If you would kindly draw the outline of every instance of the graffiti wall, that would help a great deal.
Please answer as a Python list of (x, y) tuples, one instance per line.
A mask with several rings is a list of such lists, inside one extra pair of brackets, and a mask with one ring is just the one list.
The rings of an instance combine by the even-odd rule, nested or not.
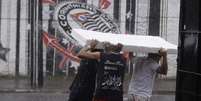
[[(38, 57), (31, 57), (39, 53), (37, 49), (33, 53), (32, 51), (37, 44), (31, 43), (39, 40), (37, 35), (42, 35), (42, 66), (44, 76), (48, 75), (52, 76), (61, 75), (67, 75), (71, 72), (68, 72), (77, 68), (78, 64), (74, 55), (81, 48), (74, 38), (71, 36), (71, 32), (72, 28), (80, 28), (88, 30), (92, 30), (96, 31), (117, 33), (134, 34), (150, 35), (156, 32), (156, 34), (173, 43), (177, 44), (178, 35), (179, 9), (179, 0), (161, 0), (161, 2), (157, 2), (157, 5), (151, 4), (151, 0), (0, 0), (0, 71), (0, 75), (30, 75), (31, 71), (34, 71), (31, 67), (35, 66), (35, 63), (31, 63), (29, 62), (35, 59), (36, 61)], [(173, 56), (169, 59), (172, 64), (172, 67), (176, 67), (175, 56)], [(154, 9), (158, 9), (157, 17), (153, 15)], [(42, 30), (42, 34), (32, 34), (38, 32), (38, 30)], [(152, 24), (155, 18), (157, 21), (156, 26)], [(39, 10), (43, 14), (38, 14)], [(41, 62), (38, 60), (37, 64)], [(148, 33), (152, 31), (153, 33)], [(29, 41), (34, 40), (36, 41)]]
[[(1, 0), (0, 3), (0, 18), (1, 16), (0, 23), (0, 75), (15, 75), (16, 73), (16, 66), (18, 72), (23, 75), (27, 75), (26, 52), (26, 43), (27, 37), (26, 39), (27, 33), (26, 35), (28, 27), (27, 26), (27, 16), (26, 14), (28, 6), (27, 3), (29, 1), (25, 0), (21, 0), (22, 2), (20, 3), (16, 1), (18, 0)], [(20, 7), (21, 9), (16, 10)]]
[[(72, 49), (80, 48), (76, 45), (76, 41), (71, 36), (71, 28), (81, 28), (85, 29), (106, 32), (111, 32), (120, 33), (120, 30), (116, 24), (112, 21), (112, 17), (102, 11), (110, 7), (111, 7), (111, 1), (105, 0), (96, 1), (84, 0), (37, 0), (38, 4), (42, 2), (42, 25), (37, 25), (42, 29), (44, 33), (43, 41), (44, 47), (43, 52), (44, 50), (43, 59), (44, 59), (43, 66), (45, 72), (49, 75), (55, 75), (55, 73), (60, 72), (71, 64), (71, 66), (76, 67), (77, 64), (73, 62), (71, 63), (65, 53), (69, 51), (73, 53)], [(18, 74), (23, 75), (27, 75), (31, 72), (29, 61), (31, 55), (30, 54), (31, 49), (29, 40), (32, 35), (29, 31), (36, 30), (31, 27), (32, 21), (31, 23), (31, 19), (32, 14), (31, 9), (34, 7), (37, 9), (37, 6), (34, 6), (33, 1), (29, 0), (0, 0), (0, 14), (1, 18), (0, 29), (0, 75), (14, 75)], [(53, 42), (54, 46), (49, 40), (54, 40)], [(69, 4), (65, 3), (67, 2), (72, 2)], [(102, 7), (102, 10), (98, 9)]]
[[(77, 42), (72, 36), (73, 33), (71, 33), (72, 28), (81, 28), (81, 29), (97, 31), (108, 33), (120, 33), (120, 29), (118, 26), (109, 15), (105, 13), (97, 7), (96, 6), (81, 2), (69, 1), (71, 2), (63, 2), (59, 4), (53, 8), (52, 7), (53, 11), (48, 10), (44, 12), (53, 12), (50, 16), (50, 20), (42, 26), (49, 29), (50, 30), (46, 29), (46, 32), (48, 33), (44, 33), (44, 42), (47, 48), (46, 58), (47, 62), (46, 61), (47, 70), (50, 74), (55, 75), (55, 73), (59, 73), (56, 71), (61, 71), (60, 74), (62, 71), (69, 71), (69, 67), (76, 70), (79, 63), (77, 63), (76, 59), (77, 58), (69, 55), (74, 55), (78, 52), (81, 47), (80, 46)], [(51, 30), (50, 28), (54, 29), (54, 31), (49, 31)], [(51, 23), (51, 25), (48, 24)], [(50, 41), (53, 40), (55, 41)]]

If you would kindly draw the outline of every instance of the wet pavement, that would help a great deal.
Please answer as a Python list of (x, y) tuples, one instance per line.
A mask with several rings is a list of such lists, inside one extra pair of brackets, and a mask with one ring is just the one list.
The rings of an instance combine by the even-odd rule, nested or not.
[[(30, 87), (30, 81), (27, 79), (17, 79), (19, 80), (11, 79), (0, 79), (0, 101), (68, 101), (69, 89), (68, 89), (72, 81), (73, 77), (69, 78), (50, 78), (46, 79), (44, 83), (44, 87), (40, 89), (34, 89)], [(157, 79), (155, 85), (153, 93), (154, 94), (151, 101), (174, 101), (175, 97), (175, 92), (176, 82), (175, 78), (168, 78), (166, 79)], [(128, 85), (129, 83), (129, 79), (126, 79), (124, 90), (126, 92), (127, 92)], [(126, 101), (126, 93), (125, 94), (125, 100), (123, 101)]]
[[(0, 101), (68, 101), (68, 94), (60, 93), (0, 93), (0, 99), (1, 99)], [(174, 95), (154, 95), (151, 99), (151, 101), (174, 101), (175, 98)], [(125, 101), (127, 101), (125, 97), (124, 100)]]
[(52, 78), (45, 78), (44, 85), (42, 88), (32, 88), (30, 82), (29, 78), (13, 78), (3, 77), (5, 78), (0, 78), (0, 101), (67, 101), (68, 97), (69, 91), (68, 89), (70, 85), (73, 78), (74, 77), (64, 78), (66, 77)]
[(60, 93), (0, 93), (0, 101), (67, 101), (68, 97), (68, 94)]

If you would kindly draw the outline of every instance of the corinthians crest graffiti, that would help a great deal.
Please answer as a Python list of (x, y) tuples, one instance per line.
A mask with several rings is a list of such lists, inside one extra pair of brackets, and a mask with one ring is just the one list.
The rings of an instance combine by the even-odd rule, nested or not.
[(85, 3), (71, 2), (67, 2), (57, 6), (54, 17), (58, 25), (59, 30), (69, 38), (73, 40), (74, 40), (71, 35), (71, 32), (72, 28), (80, 28), (88, 30), (99, 31), (101, 32), (120, 33), (120, 31), (118, 27), (107, 14), (104, 13), (100, 10), (92, 5), (89, 5)]
[(81, 47), (78, 45), (76, 39), (74, 39), (71, 35), (72, 28), (79, 28), (88, 30), (97, 31), (108, 33), (120, 33), (120, 31), (118, 27), (109, 16), (97, 8), (95, 6), (84, 3), (76, 2), (64, 2), (62, 3), (57, 5), (54, 12), (54, 19), (56, 22), (56, 27), (59, 31), (60, 33), (61, 34), (56, 37), (48, 34), (49, 33), (44, 33), (43, 36), (44, 43), (48, 46), (53, 48), (57, 50), (57, 52), (62, 53), (63, 57), (62, 55), (63, 59), (62, 60), (58, 60), (60, 61), (58, 67), (61, 68), (62, 68), (65, 63), (68, 59), (76, 61), (79, 61), (74, 55), (78, 52)]

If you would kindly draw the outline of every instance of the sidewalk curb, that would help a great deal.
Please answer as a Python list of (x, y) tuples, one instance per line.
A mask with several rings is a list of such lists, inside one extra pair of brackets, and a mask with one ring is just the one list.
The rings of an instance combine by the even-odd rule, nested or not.
[(49, 90), (43, 89), (0, 89), (0, 93), (59, 93), (64, 94), (65, 93), (69, 93), (69, 91), (66, 91), (58, 89), (52, 89), (54, 90), (47, 89)]

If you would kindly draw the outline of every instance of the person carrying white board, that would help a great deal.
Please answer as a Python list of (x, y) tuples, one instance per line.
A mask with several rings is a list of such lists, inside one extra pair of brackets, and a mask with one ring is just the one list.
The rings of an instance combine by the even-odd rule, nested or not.
[(133, 73), (130, 84), (129, 83), (128, 97), (128, 101), (150, 101), (150, 99), (152, 95), (152, 91), (154, 84), (155, 78), (157, 73), (164, 75), (167, 75), (168, 66), (167, 61), (167, 51), (163, 48), (161, 48), (158, 53), (148, 53), (148, 56), (146, 57), (134, 57), (137, 59), (134, 59), (135, 64)]

